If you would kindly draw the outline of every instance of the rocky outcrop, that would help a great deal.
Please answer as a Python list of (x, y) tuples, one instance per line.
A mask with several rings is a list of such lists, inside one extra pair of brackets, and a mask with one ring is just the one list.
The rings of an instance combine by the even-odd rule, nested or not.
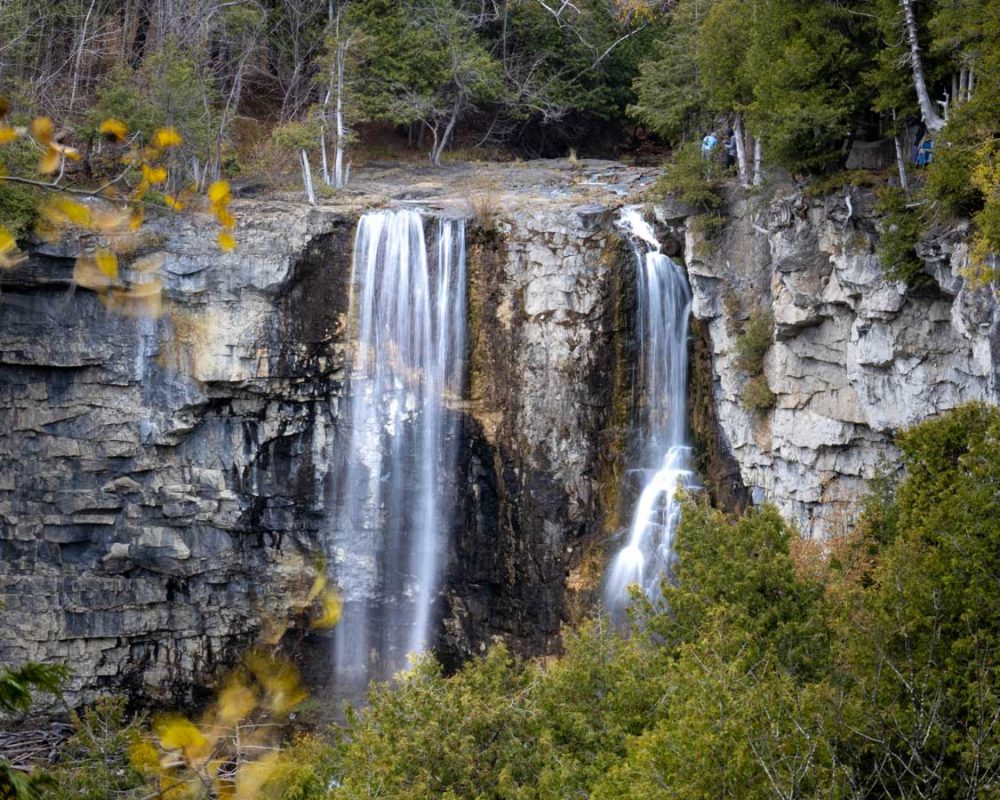
[[(634, 383), (634, 257), (615, 231), (616, 210), (651, 174), (609, 163), (566, 163), (401, 173), (394, 167), (320, 209), (284, 202), (238, 202), (238, 252), (219, 254), (208, 218), (180, 214), (153, 222), (144, 246), (162, 251), (166, 309), (159, 318), (113, 311), (72, 280), (74, 257), (93, 242), (77, 239), (36, 247), (30, 262), (0, 278), (0, 664), (59, 660), (74, 668), (68, 700), (85, 702), (104, 690), (129, 691), (138, 700), (186, 702), (270, 623), (290, 629), (318, 684), (329, 671), (329, 639), (299, 635), (299, 608), (325, 555), (331, 464), (335, 464), (349, 331), (350, 262), (355, 221), (365, 208), (415, 201), (432, 213), (464, 216), (469, 233), (469, 385), (464, 397), (448, 399), (462, 423), (454, 536), (438, 605), (437, 652), (452, 666), (499, 638), (521, 653), (557, 650), (560, 625), (589, 608), (633, 502), (625, 469), (634, 462), (634, 411), (643, 401)], [(883, 463), (892, 468), (896, 430), (972, 399), (997, 400), (998, 318), (992, 294), (967, 289), (959, 275), (967, 254), (961, 229), (938, 231), (920, 246), (934, 285), (918, 290), (887, 280), (874, 252), (879, 230), (868, 191), (810, 200), (789, 187), (770, 198), (733, 199), (725, 231), (708, 241), (688, 208), (657, 207), (666, 253), (683, 248), (694, 295), (690, 411), (699, 467), (714, 500), (730, 509), (771, 500), (810, 536), (833, 536), (848, 528), (867, 480)], [(749, 331), (765, 331), (766, 352), (752, 366), (740, 352)]]
[[(568, 571), (579, 570), (583, 558), (600, 539), (610, 512), (602, 488), (616, 480), (624, 453), (608, 446), (614, 435), (615, 376), (620, 367), (620, 339), (631, 334), (621, 323), (623, 296), (632, 280), (631, 265), (614, 230), (614, 212), (605, 206), (548, 203), (514, 209), (496, 220), (473, 226), (470, 252), (471, 380), (467, 434), (466, 522), (457, 541), (452, 570), (444, 652), (453, 661), (485, 648), (490, 638), (502, 638), (524, 652), (549, 652), (558, 645), (560, 625), (576, 598), (566, 596)], [(594, 590), (600, 571), (573, 583), (574, 592)]]
[[(960, 273), (968, 258), (962, 227), (931, 232), (918, 249), (935, 284), (918, 290), (888, 279), (874, 249), (879, 235), (871, 191), (854, 189), (837, 196), (810, 199), (787, 186), (770, 200), (744, 199), (731, 203), (732, 217), (721, 236), (711, 241), (698, 231), (697, 221), (666, 205), (658, 210), (662, 221), (686, 232), (686, 257), (694, 294), (694, 316), (707, 323), (711, 344), (719, 426), (755, 503), (772, 502), (808, 536), (828, 537), (849, 529), (868, 480), (879, 469), (892, 470), (897, 459), (892, 436), (902, 428), (971, 400), (997, 401), (997, 361), (1000, 356), (997, 304), (991, 292), (966, 288)], [(747, 395), (752, 378), (739, 358), (740, 341), (755, 318), (758, 326), (773, 321), (773, 341), (762, 364), (762, 377), (774, 398)]]

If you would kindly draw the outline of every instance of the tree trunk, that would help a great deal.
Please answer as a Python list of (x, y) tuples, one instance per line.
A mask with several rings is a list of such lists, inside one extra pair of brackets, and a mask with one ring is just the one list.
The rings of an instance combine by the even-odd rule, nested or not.
[(346, 43), (339, 43), (337, 51), (337, 64), (335, 122), (335, 131), (336, 137), (334, 167), (334, 186), (339, 189), (344, 187), (345, 183), (343, 171), (345, 127), (343, 101), (345, 86)]
[(762, 150), (760, 138), (755, 138), (754, 143), (753, 178), (753, 186), (759, 186), (762, 182)]
[(438, 140), (435, 126), (435, 142), (432, 154), (432, 162), (434, 166), (441, 167), (441, 157), (453, 133), (463, 101), (461, 97), (455, 101), (449, 121), (442, 136)]
[(301, 158), (303, 174), (303, 179), (306, 196), (310, 205), (316, 206), (316, 202), (312, 179), (310, 163), (306, 152), (303, 148), (301, 152)]
[(328, 165), (326, 131), (325, 121), (321, 124), (320, 137), (321, 165), (321, 175), (325, 185), (331, 186), (331, 179)]
[(904, 192), (909, 193), (908, 177), (906, 170), (906, 160), (900, 131), (898, 125), (896, 109), (892, 109), (892, 117), (894, 124), (894, 144), (898, 171), (899, 173), (901, 187)]
[(975, 74), (974, 70), (970, 66), (969, 71), (968, 78), (967, 95), (966, 100), (971, 101), (973, 97), (975, 85)]
[(84, 20), (80, 35), (80, 40), (76, 55), (73, 73), (72, 82), (71, 94), (69, 102), (69, 110), (72, 111), (75, 101), (80, 75), (81, 64), (87, 37), (87, 32), (91, 16), (94, 10), (96, 0), (92, 0)]
[(897, 165), (899, 173), (901, 187), (905, 193), (909, 193), (908, 179), (906, 169), (905, 157), (902, 142), (899, 133), (894, 134), (894, 142), (896, 154)]
[(747, 156), (742, 115), (740, 113), (736, 113), (734, 121), (734, 135), (736, 140), (738, 171), (741, 185), (745, 187), (750, 185), (750, 174)]
[(913, 9), (913, 0), (899, 0), (902, 6), (910, 49), (910, 64), (921, 113), (924, 123), (930, 131), (939, 131), (944, 125), (944, 119), (937, 113), (929, 96), (923, 70), (916, 19)]

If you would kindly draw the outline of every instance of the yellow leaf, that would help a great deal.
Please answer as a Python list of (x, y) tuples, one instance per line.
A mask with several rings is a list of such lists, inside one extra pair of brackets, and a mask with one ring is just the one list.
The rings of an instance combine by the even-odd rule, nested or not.
[(234, 216), (225, 208), (217, 208), (215, 212), (216, 217), (221, 225), (225, 228), (230, 230), (234, 228), (236, 221)]
[(129, 227), (133, 232), (138, 231), (142, 224), (144, 216), (144, 212), (142, 208), (137, 206), (132, 209), (130, 216)]
[(174, 210), (178, 211), (183, 210), (184, 206), (182, 202), (176, 198), (168, 194), (164, 196), (164, 201), (168, 207)]
[(17, 249), (16, 239), (12, 233), (8, 230), (6, 228), (0, 227), (0, 254), (7, 254)]
[(261, 791), (278, 766), (279, 753), (271, 752), (266, 754), (258, 760), (242, 764), (236, 777), (236, 785), (235, 796), (241, 800), (257, 800), (261, 795)]
[(196, 760), (208, 754), (211, 745), (209, 740), (194, 723), (181, 716), (168, 716), (160, 719), (154, 726), (154, 732), (165, 750), (180, 750), (188, 761)]
[(226, 252), (232, 252), (236, 247), (236, 241), (232, 234), (227, 231), (221, 231), (218, 235), (218, 244), (221, 249)]
[(271, 711), (277, 714), (285, 714), (307, 698), (307, 693), (300, 682), (298, 673), (290, 663), (284, 660), (255, 651), (246, 657), (246, 663), (256, 679), (264, 688), (266, 695), (264, 702)]
[(223, 725), (231, 726), (250, 715), (257, 706), (257, 697), (251, 689), (234, 682), (221, 692), (218, 701), (218, 718)]
[(311, 622), (311, 628), (328, 629), (333, 627), (339, 622), (342, 612), (342, 603), (337, 593), (332, 590), (328, 590), (323, 595), (321, 599), (319, 615), (313, 618)]
[(99, 270), (105, 275), (113, 280), (117, 277), (118, 271), (118, 263), (117, 256), (110, 251), (104, 248), (100, 248), (95, 253), (95, 262)]
[(167, 172), (165, 168), (160, 166), (152, 167), (143, 163), (142, 168), (143, 180), (147, 183), (153, 185), (164, 183), (167, 178)]
[(154, 745), (146, 739), (136, 738), (129, 747), (129, 761), (131, 766), (137, 771), (145, 775), (153, 775), (158, 771), (159, 761), (159, 755)]
[(54, 143), (50, 146), (65, 157), (75, 161), (81, 160), (81, 154), (77, 149), (57, 143)]
[(41, 174), (52, 174), (59, 168), (61, 161), (60, 152), (51, 145), (47, 147), (40, 160), (38, 169)]
[(31, 124), (31, 135), (39, 142), (46, 145), (50, 143), (54, 131), (54, 127), (51, 119), (44, 117), (38, 117), (33, 120)]
[(230, 201), (231, 197), (230, 187), (227, 181), (221, 180), (212, 183), (208, 189), (208, 197), (212, 206), (224, 206)]
[(155, 131), (151, 141), (153, 148), (162, 149), (178, 146), (182, 143), (182, 138), (176, 129), (172, 127), (164, 127)]
[(18, 135), (17, 131), (13, 128), (8, 126), (0, 126), (0, 145), (6, 144), (17, 139)]
[(137, 258), (130, 266), (130, 269), (136, 272), (147, 274), (156, 272), (161, 268), (165, 261), (165, 254), (158, 252)]
[(92, 211), (90, 226), (101, 233), (113, 235), (124, 234), (129, 222), (128, 209), (107, 209), (98, 207)]
[(128, 126), (122, 121), (115, 118), (110, 118), (103, 121), (98, 129), (98, 133), (105, 137), (109, 141), (116, 142), (120, 142), (124, 140), (128, 133)]
[(10, 231), (0, 225), (0, 269), (10, 269), (18, 265), (26, 259), (27, 255), (20, 252), (17, 247), (16, 239)]
[(73, 279), (81, 287), (95, 291), (105, 291), (111, 286), (111, 279), (99, 269), (95, 261), (92, 257), (82, 255), (75, 261)]
[(59, 196), (53, 200), (53, 205), (71, 222), (76, 225), (85, 227), (92, 225), (92, 217), (90, 209), (86, 206), (65, 196)]
[(306, 604), (312, 603), (317, 597), (319, 597), (326, 587), (327, 583), (327, 579), (325, 571), (320, 571), (317, 575), (307, 596), (306, 600)]

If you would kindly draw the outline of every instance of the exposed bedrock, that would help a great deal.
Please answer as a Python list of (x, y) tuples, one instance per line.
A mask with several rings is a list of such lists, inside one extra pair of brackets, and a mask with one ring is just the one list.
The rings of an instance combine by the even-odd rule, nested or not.
[[(210, 218), (192, 213), (152, 222), (145, 246), (163, 252), (166, 311), (157, 319), (112, 312), (71, 280), (75, 256), (94, 242), (77, 237), (34, 248), (30, 264), (0, 277), (0, 662), (60, 661), (74, 669), (67, 700), (78, 704), (106, 691), (127, 691), (140, 701), (187, 703), (269, 625), (289, 626), (289, 641), (300, 640), (297, 613), (327, 552), (330, 482), (347, 359), (351, 253), (356, 222), (363, 209), (393, 203), (394, 174), (361, 194), (318, 209), (285, 202), (237, 202), (239, 250), (220, 254)], [(624, 421), (613, 413), (626, 325), (619, 292), (632, 276), (612, 224), (620, 192), (588, 182), (610, 170), (628, 185), (644, 174), (605, 164), (503, 170), (503, 189), (489, 190), (497, 218), (469, 220), (469, 392), (452, 403), (463, 419), (459, 483), (463, 497), (438, 599), (438, 652), (451, 664), (501, 638), (522, 653), (548, 652), (557, 646), (559, 625), (597, 585), (599, 569), (580, 572), (581, 555), (596, 548), (607, 527), (603, 499), (620, 471)], [(470, 215), (486, 178), (479, 169), (436, 183), (421, 172), (394, 189), (402, 203), (417, 197), (430, 213)], [(329, 637), (306, 637), (312, 677), (322, 679)], [(575, 589), (566, 594), (567, 573), (575, 570)]]
[[(608, 552), (617, 548), (634, 500), (635, 411), (644, 400), (636, 388), (634, 261), (615, 226), (616, 210), (648, 182), (652, 174), (607, 163), (553, 164), (386, 173), (361, 191), (318, 208), (283, 202), (237, 202), (239, 250), (227, 255), (216, 250), (212, 220), (194, 213), (154, 221), (145, 244), (164, 253), (165, 314), (156, 319), (111, 312), (71, 280), (74, 259), (87, 239), (36, 247), (30, 262), (0, 280), (0, 662), (61, 661), (75, 670), (67, 697), (73, 704), (123, 688), (141, 701), (186, 703), (271, 624), (289, 627), (288, 642), (304, 642), (310, 675), (319, 682), (328, 670), (330, 636), (305, 635), (297, 613), (328, 553), (330, 469), (335, 464), (349, 342), (350, 263), (356, 221), (364, 209), (413, 202), (433, 213), (468, 218), (468, 375), (465, 396), (448, 399), (448, 412), (461, 418), (454, 532), (435, 605), (437, 651), (450, 666), (500, 640), (526, 655), (558, 650), (560, 626), (592, 607)], [(703, 486), (726, 508), (770, 499), (809, 536), (830, 536), (848, 528), (855, 501), (882, 460), (891, 468), (896, 430), (971, 399), (996, 400), (997, 313), (991, 294), (967, 290), (958, 274), (967, 256), (961, 229), (934, 232), (921, 247), (936, 288), (916, 291), (886, 280), (873, 248), (878, 234), (869, 193), (807, 200), (790, 189), (771, 200), (736, 201), (720, 239), (706, 243), (689, 211), (661, 203), (656, 209), (666, 253), (684, 249), (694, 296), (689, 414)], [(769, 347), (756, 377), (736, 357), (737, 343), (755, 316), (775, 320)], [(754, 378), (774, 395), (772, 407), (749, 408), (747, 388)]]
[(279, 203), (242, 209), (240, 254), (220, 255), (206, 219), (184, 217), (157, 223), (153, 239), (165, 241), (162, 275), (170, 302), (160, 319), (109, 313), (91, 292), (73, 288), (70, 279), (79, 239), (36, 249), (29, 265), (3, 276), (0, 350), (0, 660), (6, 664), (32, 659), (65, 661), (73, 670), (69, 701), (87, 700), (103, 689), (180, 702), (251, 641), (266, 619), (284, 619), (290, 601), (306, 593), (322, 554), (317, 534), (323, 522), (327, 452), (343, 360), (342, 323), (347, 304), (347, 269), (353, 224), (342, 216)]
[[(808, 536), (828, 537), (848, 530), (870, 477), (879, 469), (892, 470), (897, 460), (892, 438), (898, 430), (971, 400), (997, 401), (997, 362), (1000, 355), (997, 304), (991, 290), (969, 290), (960, 274), (968, 259), (964, 225), (930, 231), (917, 250), (933, 280), (931, 288), (914, 289), (887, 279), (875, 251), (880, 222), (873, 213), (874, 194), (860, 189), (825, 198), (808, 198), (788, 187), (768, 200), (742, 200), (731, 205), (732, 217), (719, 239), (708, 241), (682, 210), (665, 205), (657, 210), (663, 222), (685, 229), (688, 268), (695, 295), (694, 314), (707, 325), (713, 357), (715, 406), (721, 433), (755, 502), (771, 501)], [(739, 342), (754, 318), (773, 319), (773, 342), (763, 362), (763, 378), (774, 397), (772, 407), (752, 409), (747, 389), (753, 379), (738, 358)]]

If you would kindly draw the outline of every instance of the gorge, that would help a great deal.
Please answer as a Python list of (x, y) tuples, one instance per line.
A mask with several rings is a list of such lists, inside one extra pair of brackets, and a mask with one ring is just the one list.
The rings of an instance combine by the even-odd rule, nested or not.
[[(649, 384), (682, 380), (681, 360), (672, 361), (673, 377), (648, 373), (664, 363), (647, 355), (666, 345), (641, 320), (683, 314), (685, 298), (648, 312), (636, 283), (637, 255), (616, 221), (649, 187), (654, 172), (607, 162), (559, 162), (404, 173), (390, 170), (359, 174), (357, 193), (314, 208), (281, 201), (236, 200), (241, 248), (233, 255), (217, 254), (196, 215), (166, 215), (152, 223), (146, 250), (161, 253), (168, 308), (159, 320), (108, 313), (88, 291), (72, 288), (72, 262), (88, 241), (71, 237), (35, 248), (23, 268), (0, 274), (5, 311), (0, 322), (0, 514), (2, 537), (0, 657), (6, 662), (59, 659), (74, 668), (66, 699), (82, 704), (113, 687), (149, 702), (187, 703), (273, 619), (291, 620), (285, 643), (313, 676), (366, 664), (373, 649), (390, 674), (428, 637), (444, 664), (454, 666), (500, 640), (525, 655), (556, 652), (563, 623), (581, 618), (599, 600), (606, 568), (629, 540), (627, 531), (641, 494), (629, 474), (638, 465), (655, 470), (684, 436), (672, 389), (659, 407)], [(917, 290), (886, 278), (873, 248), (879, 224), (867, 189), (808, 198), (793, 184), (778, 184), (766, 198), (731, 199), (725, 229), (708, 239), (689, 209), (668, 198), (643, 206), (643, 259), (656, 282), (685, 282), (665, 254), (677, 253), (691, 284), (690, 465), (705, 493), (724, 505), (771, 502), (808, 537), (831, 537), (851, 524), (849, 507), (884, 460), (895, 458), (894, 431), (970, 400), (996, 401), (997, 317), (989, 292), (966, 288), (960, 274), (968, 252), (960, 229), (931, 230), (919, 249), (934, 286)], [(311, 633), (296, 620), (295, 607), (324, 568), (344, 592), (345, 618), (331, 635)], [(773, 320), (761, 372), (774, 398), (769, 408), (750, 408), (743, 400), (751, 375), (738, 364), (738, 342), (755, 319)], [(399, 470), (415, 476), (404, 495), (386, 496), (379, 509), (400, 540), (380, 556), (362, 535), (373, 507), (351, 495), (368, 481), (391, 493)], [(407, 266), (407, 305), (386, 304), (389, 262)], [(683, 461), (663, 466), (664, 485), (684, 476)], [(404, 434), (379, 449), (371, 443), (399, 424)], [(377, 396), (390, 399), (382, 419), (365, 404)], [(420, 367), (424, 388), (408, 386), (408, 371)], [(415, 517), (441, 522), (411, 529)], [(646, 453), (637, 431), (650, 430)]]

